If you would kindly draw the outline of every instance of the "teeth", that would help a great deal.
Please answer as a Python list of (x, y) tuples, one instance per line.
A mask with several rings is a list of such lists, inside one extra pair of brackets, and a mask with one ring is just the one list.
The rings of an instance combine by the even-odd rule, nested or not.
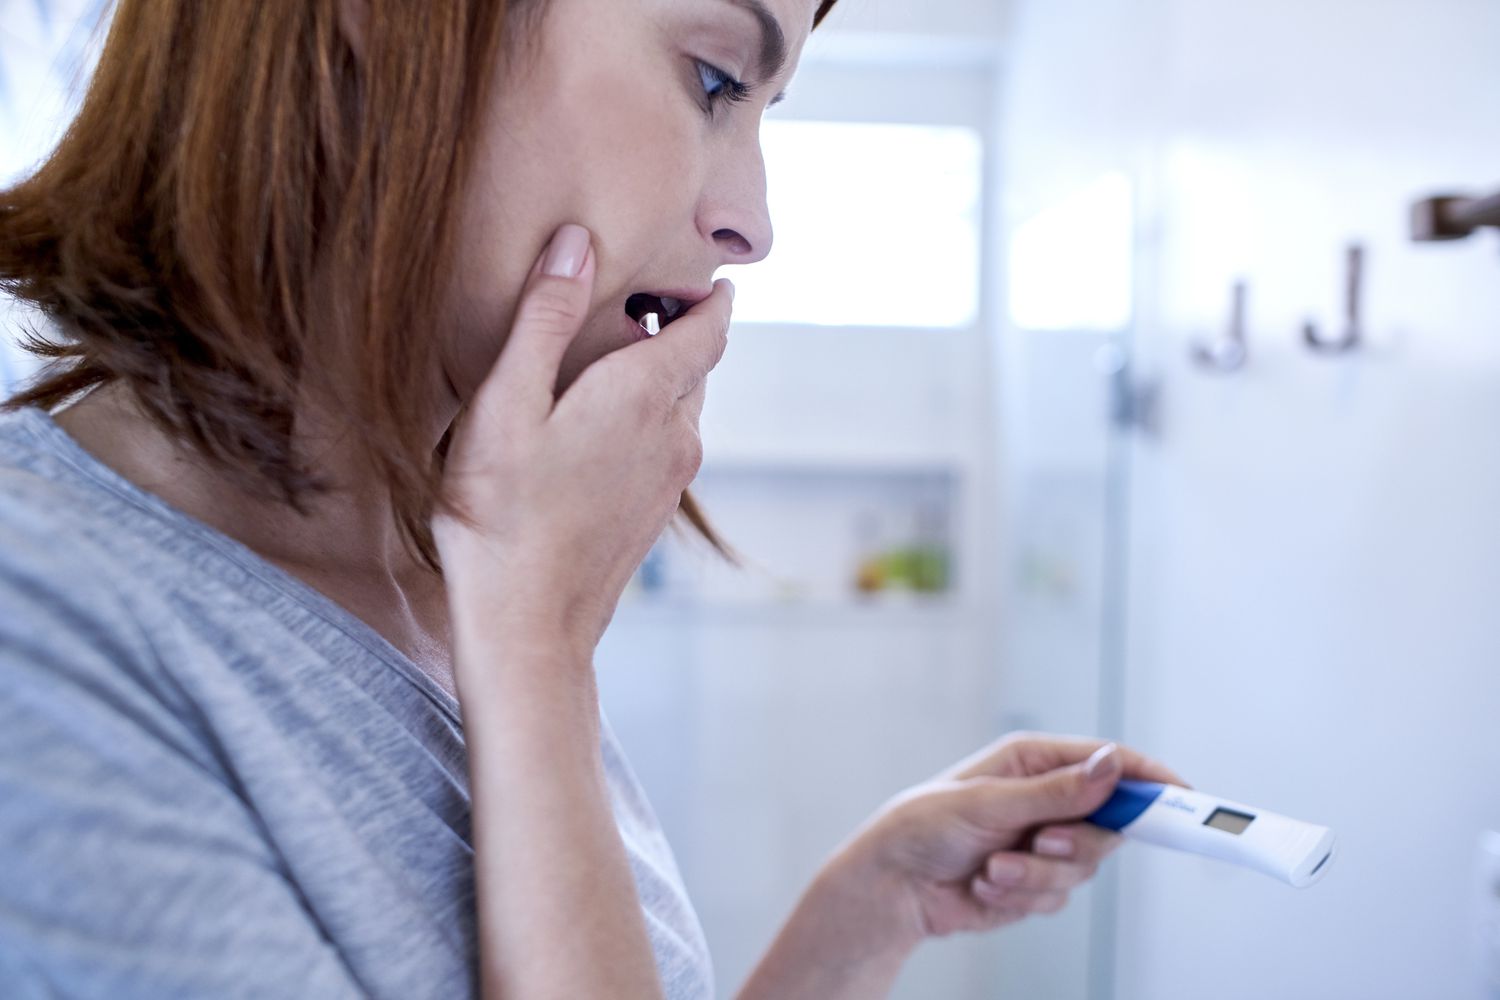
[(653, 336), (657, 335), (660, 331), (658, 316), (654, 311), (646, 314), (640, 325), (645, 329), (647, 333)]
[(661, 301), (667, 317), (669, 319), (675, 318), (682, 308), (682, 302), (674, 298), (666, 297), (661, 297)]

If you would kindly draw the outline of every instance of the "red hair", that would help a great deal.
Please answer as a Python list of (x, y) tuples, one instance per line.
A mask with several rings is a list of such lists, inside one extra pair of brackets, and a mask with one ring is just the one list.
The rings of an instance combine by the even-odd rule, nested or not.
[[(23, 346), (51, 362), (36, 380), (0, 407), (55, 406), (96, 385), (122, 382), (150, 418), (249, 492), (273, 496), (302, 511), (304, 496), (327, 489), (292, 453), (293, 404), (310, 355), (335, 359), (351, 376), (335, 403), (361, 431), (358, 443), (388, 489), (402, 540), (423, 565), (442, 572), (428, 522), (436, 508), (450, 509), (441, 484), (447, 436), (435, 451), (422, 434), (435, 422), (438, 400), (414, 387), (413, 373), (437, 371), (437, 338), (412, 334), (434, 326), (455, 240), (455, 207), (470, 164), (480, 109), (502, 51), (508, 13), (527, 4), (493, 0), (370, 3), (364, 54), (357, 58), (339, 24), (338, 0), (261, 0), (212, 4), (193, 0), (121, 0), (81, 109), (56, 149), (36, 173), (0, 195), (0, 287), (40, 308), (67, 338), (59, 344), (32, 336)], [(734, 558), (686, 492), (680, 511), (725, 557)], [(822, 0), (815, 20), (821, 21), (835, 1)]]

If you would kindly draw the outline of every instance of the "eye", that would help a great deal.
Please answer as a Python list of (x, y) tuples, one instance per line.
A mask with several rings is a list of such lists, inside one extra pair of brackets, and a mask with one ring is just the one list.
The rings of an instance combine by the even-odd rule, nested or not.
[(751, 87), (712, 65), (701, 61), (696, 61), (700, 79), (707, 99), (707, 111), (711, 116), (720, 103), (735, 103), (747, 100), (750, 95)]

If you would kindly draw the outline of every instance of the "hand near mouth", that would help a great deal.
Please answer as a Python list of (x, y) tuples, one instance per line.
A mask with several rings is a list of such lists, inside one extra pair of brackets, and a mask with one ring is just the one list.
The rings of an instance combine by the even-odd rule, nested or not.
[[(703, 459), (698, 427), (707, 376), (725, 351), (733, 290), (727, 280), (647, 340), (593, 362), (559, 398), (553, 393), (564, 354), (588, 316), (596, 266), (589, 233), (580, 226), (563, 226), (531, 273), (501, 355), (464, 409), (450, 445), (444, 475), (455, 509), (438, 512), (432, 523), (448, 590), (456, 677), (469, 756), (482, 995), (661, 997), (655, 960), (628, 862), (605, 790), (593, 654), (627, 582), (673, 515)], [(588, 962), (557, 962), (562, 954), (591, 956)]]
[(660, 335), (594, 361), (558, 398), (552, 393), (564, 353), (588, 315), (596, 262), (586, 229), (565, 225), (528, 278), (512, 330), (492, 370), (468, 402), (448, 454), (446, 472), (453, 499), (473, 520), (444, 514), (434, 518), (434, 532), (445, 564), (486, 563), (491, 608), (518, 604), (528, 610), (518, 624), (551, 628), (560, 639), (590, 653), (607, 626), (627, 582), (678, 508), (679, 497), (696, 475), (703, 456), (698, 424), (704, 402), (707, 376), (725, 352), (734, 286), (721, 279), (701, 302), (643, 293), (631, 296), (626, 309), (660, 311)]

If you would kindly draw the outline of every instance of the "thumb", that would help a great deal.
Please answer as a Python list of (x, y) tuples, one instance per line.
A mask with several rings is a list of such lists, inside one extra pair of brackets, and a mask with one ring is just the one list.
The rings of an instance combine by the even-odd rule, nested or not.
[(493, 368), (476, 393), (473, 405), (488, 412), (490, 420), (503, 421), (523, 420), (530, 426), (545, 420), (555, 405), (554, 391), (564, 353), (580, 330), (591, 303), (594, 262), (589, 231), (580, 225), (568, 224), (559, 228), (535, 265), (522, 292), (511, 329)]
[(1073, 821), (1088, 816), (1100, 807), (1112, 794), (1123, 771), (1121, 755), (1117, 746), (1111, 743), (1099, 748), (1086, 760), (1029, 777), (1006, 779), (971, 779), (985, 782), (994, 789), (988, 807), (989, 818), (996, 828), (1017, 828), (1062, 821)]

